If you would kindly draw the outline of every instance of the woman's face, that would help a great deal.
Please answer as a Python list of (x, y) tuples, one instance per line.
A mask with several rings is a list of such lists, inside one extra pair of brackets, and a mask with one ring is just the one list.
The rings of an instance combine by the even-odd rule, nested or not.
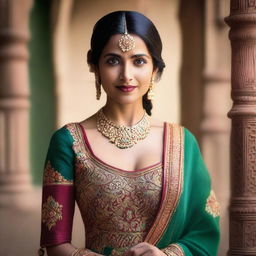
[(98, 71), (102, 85), (108, 97), (108, 100), (112, 100), (120, 104), (129, 104), (138, 101), (142, 101), (142, 97), (148, 90), (151, 78), (155, 76), (156, 71), (153, 70), (153, 61), (145, 43), (141, 38), (135, 35), (132, 35), (135, 41), (135, 47), (131, 50), (127, 52), (122, 52), (118, 45), (118, 42), (122, 35), (118, 34), (119, 35), (113, 35), (108, 42), (103, 50), (99, 60)]

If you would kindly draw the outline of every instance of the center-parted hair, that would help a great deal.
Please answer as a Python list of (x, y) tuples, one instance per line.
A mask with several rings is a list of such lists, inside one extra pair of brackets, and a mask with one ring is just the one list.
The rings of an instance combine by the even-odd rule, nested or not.
[[(134, 11), (117, 11), (108, 14), (103, 17), (96, 23), (94, 27), (93, 32), (91, 39), (91, 48), (88, 52), (87, 57), (87, 61), (89, 65), (93, 65), (98, 66), (100, 56), (105, 46), (108, 42), (111, 36), (118, 34), (124, 34), (126, 26), (128, 34), (133, 34), (139, 36), (143, 40), (146, 45), (153, 60), (154, 69), (158, 68), (157, 79), (160, 79), (162, 73), (165, 66), (164, 62), (161, 55), (162, 51), (162, 44), (161, 39), (157, 30), (152, 21), (142, 14)], [(143, 107), (150, 116), (151, 114), (152, 106), (152, 102), (147, 99), (147, 92), (143, 97)]]

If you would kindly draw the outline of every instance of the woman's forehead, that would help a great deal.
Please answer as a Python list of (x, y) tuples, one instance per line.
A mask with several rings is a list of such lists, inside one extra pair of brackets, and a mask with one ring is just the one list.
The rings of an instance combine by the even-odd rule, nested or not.
[(133, 54), (131, 55), (138, 54), (148, 54), (149, 56), (149, 52), (147, 47), (145, 43), (139, 36), (131, 34), (132, 38), (133, 37), (135, 45), (135, 47), (130, 50), (126, 52), (123, 52), (119, 45), (119, 41), (124, 34), (117, 34), (112, 36), (111, 36), (109, 40), (105, 46), (102, 53), (105, 54), (110, 52), (122, 55), (128, 55)]

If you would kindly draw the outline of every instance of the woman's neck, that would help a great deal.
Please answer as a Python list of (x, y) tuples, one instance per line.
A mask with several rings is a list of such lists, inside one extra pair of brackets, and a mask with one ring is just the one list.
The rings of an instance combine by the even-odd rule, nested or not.
[(142, 103), (134, 104), (126, 104), (122, 105), (107, 101), (106, 105), (103, 107), (103, 111), (106, 117), (110, 120), (117, 124), (127, 126), (131, 126), (135, 124), (140, 121), (146, 111), (143, 108)]

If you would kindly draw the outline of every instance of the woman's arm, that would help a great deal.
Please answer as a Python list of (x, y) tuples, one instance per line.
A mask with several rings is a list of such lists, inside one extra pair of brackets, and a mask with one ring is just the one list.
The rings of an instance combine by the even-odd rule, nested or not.
[(71, 243), (71, 237), (75, 203), (74, 180), (74, 161), (75, 163), (73, 148), (73, 139), (67, 129), (64, 126), (53, 134), (48, 151), (45, 164), (43, 184), (42, 209), (41, 245), (41, 246), (46, 248), (48, 256), (88, 256), (99, 255), (86, 248), (76, 249)]
[(81, 249), (75, 248), (72, 244), (68, 243), (64, 243), (66, 244), (63, 244), (47, 248), (47, 252), (48, 256), (103, 256), (100, 254), (98, 254), (88, 249), (84, 248), (79, 248)]
[(47, 249), (47, 255), (50, 256), (72, 256), (72, 253), (78, 248), (75, 248), (72, 244), (68, 243), (63, 243), (65, 244), (62, 244), (55, 246), (45, 248)]
[(75, 248), (70, 244), (71, 238), (75, 202), (74, 183), (74, 155), (72, 147), (73, 142), (68, 130), (64, 127), (54, 133), (51, 139), (45, 163), (43, 179), (42, 210), (41, 235), (41, 246), (46, 247), (49, 255), (65, 255), (69, 256)]

